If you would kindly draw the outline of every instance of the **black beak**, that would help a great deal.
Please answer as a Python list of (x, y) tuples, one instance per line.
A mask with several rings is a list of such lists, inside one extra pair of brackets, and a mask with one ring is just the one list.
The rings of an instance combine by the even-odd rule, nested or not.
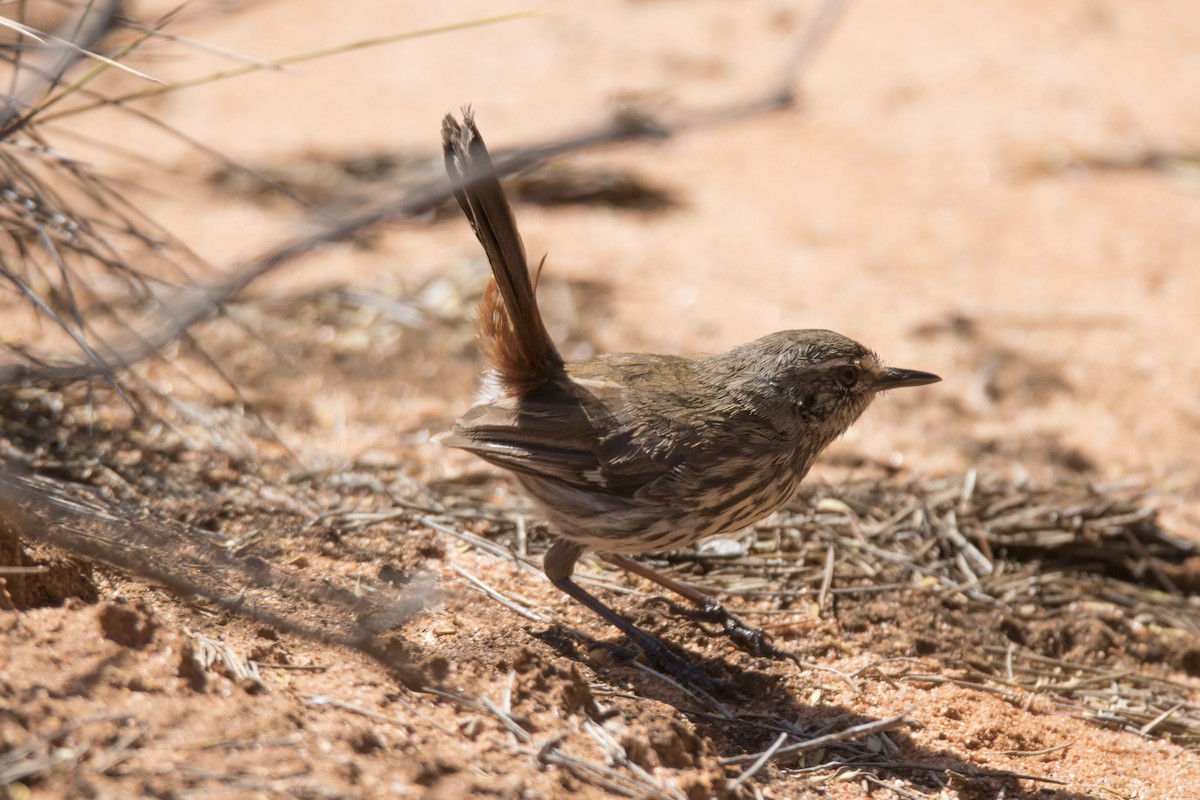
[(935, 383), (941, 381), (940, 377), (934, 374), (922, 371), (893, 368), (888, 367), (882, 370), (876, 381), (876, 389), (882, 391), (898, 388), (920, 386)]

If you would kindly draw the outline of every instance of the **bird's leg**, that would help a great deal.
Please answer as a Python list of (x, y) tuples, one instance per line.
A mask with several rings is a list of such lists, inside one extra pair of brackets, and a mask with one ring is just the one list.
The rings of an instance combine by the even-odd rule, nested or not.
[(544, 557), (543, 568), (552, 584), (624, 633), (644, 654), (647, 659), (674, 677), (689, 682), (710, 693), (717, 689), (717, 684), (701, 670), (675, 654), (664, 644), (609, 607), (574, 581), (572, 575), (575, 563), (585, 550), (583, 546), (559, 538)]
[(605, 554), (601, 557), (612, 564), (649, 580), (689, 601), (699, 609), (704, 617), (720, 624), (730, 638), (753, 655), (766, 656), (778, 659), (786, 659), (799, 663), (798, 656), (775, 647), (763, 631), (745, 623), (727, 610), (718, 600), (696, 589), (658, 572), (637, 561), (618, 554)]

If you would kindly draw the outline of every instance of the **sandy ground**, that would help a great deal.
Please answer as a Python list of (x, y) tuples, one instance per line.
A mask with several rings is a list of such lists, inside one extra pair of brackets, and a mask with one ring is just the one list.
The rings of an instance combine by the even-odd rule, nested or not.
[[(674, 205), (658, 211), (518, 204), (517, 215), (530, 254), (547, 253), (543, 306), (553, 333), (572, 356), (605, 351), (714, 352), (781, 328), (833, 328), (874, 348), (887, 363), (941, 373), (943, 384), (882, 398), (813, 473), (815, 483), (886, 472), (932, 477), (976, 467), (1014, 480), (1136, 482), (1147, 487), (1167, 529), (1200, 542), (1200, 362), (1195, 358), (1200, 290), (1200, 5), (1182, 0), (1146, 4), (1085, 0), (996, 2), (869, 2), (854, 6), (806, 76), (799, 108), (691, 132), (663, 143), (616, 146), (569, 158), (571, 167), (620, 171), (669, 194)], [(159, 587), (103, 570), (94, 576), (98, 598), (0, 613), (0, 750), (14, 750), (40, 736), (78, 752), (8, 790), (10, 796), (160, 796), (609, 796), (537, 751), (547, 732), (568, 731), (570, 747), (594, 755), (607, 735), (658, 781), (684, 796), (853, 797), (1200, 798), (1200, 759), (1193, 749), (1059, 713), (1047, 696), (1022, 706), (977, 688), (870, 679), (853, 691), (822, 671), (790, 669), (737, 652), (651, 603), (622, 602), (641, 622), (699, 652), (723, 655), (756, 695), (742, 710), (786, 706), (809, 731), (911, 712), (899, 760), (1032, 774), (1062, 783), (913, 780), (911, 773), (823, 776), (774, 769), (732, 791), (716, 758), (760, 751), (771, 743), (679, 712), (677, 695), (633, 669), (584, 659), (561, 635), (468, 591), (463, 569), (604, 641), (620, 641), (531, 572), (425, 530), (387, 556), (403, 567), (410, 556), (438, 574), (442, 601), (398, 630), (450, 684), (510, 708), (533, 737), (523, 745), (489, 713), (408, 692), (393, 674), (356, 652), (300, 640), (188, 602)], [(494, 150), (594, 127), (622, 103), (664, 116), (750, 97), (771, 81), (816, 4), (615, 0), (585, 4), (543, 2), (529, 18), (363, 50), (142, 101), (141, 107), (228, 157), (273, 175), (330, 207), (389, 189), (338, 170), (344, 159), (402, 153), (434, 157), (441, 115), (469, 102)], [(387, 340), (343, 334), (317, 312), (265, 314), (272, 347), (211, 330), (212, 346), (301, 463), (318, 470), (400, 463), (416, 483), (480, 480), (498, 508), (522, 508), (494, 471), (428, 441), (468, 406), (478, 363), (463, 324)], [(316, 215), (214, 181), (221, 164), (117, 111), (88, 115), (87, 134), (149, 157), (151, 166), (103, 149), (88, 157), (138, 186), (137, 203), (214, 265), (227, 268), (322, 223)], [(446, 316), (464, 318), (484, 276), (477, 244), (460, 218), (389, 225), (364, 244), (326, 249), (255, 285), (250, 293), (268, 310), (304, 293), (344, 286), (385, 295), (404, 285), (447, 294)], [(356, 3), (283, 0), (193, 9), (178, 33), (266, 59), (394, 32), (530, 9), (513, 3)], [(779, 641), (817, 666), (851, 672), (879, 658), (908, 656), (918, 629), (949, 647), (975, 640), (945, 618), (843, 604), (838, 618), (814, 618)], [(199, 633), (265, 665), (261, 680), (185, 669)], [(225, 61), (156, 44), (137, 65), (169, 80), (202, 74)], [(313, 569), (328, 552), (293, 530), (275, 555)], [(1163, 676), (1200, 690), (1187, 658), (1163, 663)], [(610, 715), (582, 714), (588, 685)], [(1104, 656), (1123, 664), (1135, 647), (1114, 641)], [(111, 632), (148, 623), (155, 629), (144, 638)], [(1200, 651), (1194, 636), (1178, 652)]]

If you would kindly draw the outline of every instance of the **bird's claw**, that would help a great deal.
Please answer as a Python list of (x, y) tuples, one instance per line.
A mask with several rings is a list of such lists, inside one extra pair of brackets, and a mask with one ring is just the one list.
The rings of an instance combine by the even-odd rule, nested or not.
[(697, 618), (719, 624), (729, 638), (743, 650), (755, 656), (768, 657), (778, 660), (789, 660), (799, 664), (799, 658), (794, 654), (783, 650), (774, 645), (767, 634), (760, 629), (747, 624), (724, 608), (719, 602), (713, 601), (695, 614)]

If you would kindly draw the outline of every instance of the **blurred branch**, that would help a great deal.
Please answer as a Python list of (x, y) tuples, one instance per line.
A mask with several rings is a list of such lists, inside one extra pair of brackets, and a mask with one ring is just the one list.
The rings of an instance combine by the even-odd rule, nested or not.
[(98, 60), (103, 64), (127, 71), (149, 80), (153, 79), (91, 51), (114, 26), (116, 13), (120, 4), (120, 0), (110, 0), (106, 3), (85, 6), (77, 17), (62, 26), (58, 34), (48, 35), (8, 18), (0, 18), (0, 24), (38, 42), (42, 46), (33, 51), (32, 56), (23, 60), (16, 84), (11, 92), (2, 98), (5, 107), (0, 117), (0, 140), (4, 140), (28, 123), (30, 117), (39, 110), (34, 100), (59, 84), (68, 70), (79, 60), (90, 57)]
[[(264, 276), (314, 251), (355, 238), (364, 230), (380, 224), (424, 214), (444, 204), (452, 195), (448, 182), (440, 176), (417, 183), (402, 196), (344, 220), (321, 231), (291, 241), (259, 257), (205, 287), (181, 290), (178, 298), (164, 302), (160, 326), (144, 335), (131, 335), (125, 342), (113, 345), (112, 354), (103, 365), (82, 360), (63, 365), (37, 366), (12, 365), (0, 367), (0, 384), (23, 380), (70, 381), (111, 374), (151, 357), (181, 337), (195, 325), (219, 313), (221, 306)], [(689, 109), (663, 120), (634, 109), (623, 108), (593, 128), (537, 144), (497, 152), (494, 159), (495, 174), (502, 177), (528, 169), (565, 154), (640, 140), (664, 140), (694, 129), (707, 128), (795, 107), (798, 83), (832, 33), (849, 4), (849, 0), (827, 0), (785, 58), (778, 78), (759, 94), (749, 99), (703, 109)]]
[[(437, 600), (438, 593), (431, 580), (416, 579), (401, 591), (385, 583), (357, 576), (354, 589), (338, 587), (328, 580), (317, 582), (259, 558), (241, 558), (185, 525), (133, 514), (128, 508), (112, 505), (91, 488), (29, 473), (10, 462), (0, 464), (0, 535), (48, 544), (165, 586), (180, 596), (200, 598), (231, 613), (312, 640), (356, 649), (380, 661), (411, 687), (425, 684), (424, 675), (401, 652), (377, 642), (376, 634), (396, 628)], [(300, 602), (320, 603), (327, 627), (317, 627), (303, 617)], [(263, 592), (292, 599), (292, 603), (256, 602)]]
[(91, 103), (54, 114), (43, 116), (41, 121), (47, 122), (91, 111), (104, 106), (123, 106), (133, 101), (151, 98), (181, 90), (237, 77), (264, 70), (275, 70), (290, 65), (397, 42), (509, 21), (529, 16), (532, 12), (518, 12), (508, 14), (393, 34), (291, 55), (267, 61), (256, 61), (229, 69), (145, 90), (109, 98), (101, 98)]

